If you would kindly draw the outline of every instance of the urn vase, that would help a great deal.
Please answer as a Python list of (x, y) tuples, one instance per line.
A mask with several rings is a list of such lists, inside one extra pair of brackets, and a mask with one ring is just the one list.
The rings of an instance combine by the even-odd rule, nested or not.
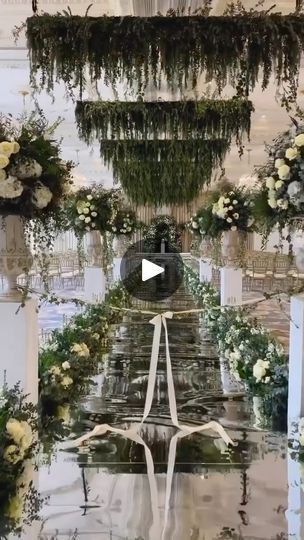
[(91, 231), (87, 233), (87, 253), (89, 258), (89, 262), (90, 266), (98, 267), (102, 266), (103, 246), (103, 240), (99, 231)]
[(0, 216), (0, 272), (5, 279), (7, 286), (1, 296), (7, 299), (17, 299), (21, 297), (21, 293), (17, 287), (17, 280), (20, 275), (30, 270), (33, 260), (30, 249), (26, 242), (23, 217), (17, 215)]
[(237, 265), (237, 262), (239, 258), (240, 252), (240, 236), (238, 231), (224, 231), (222, 239), (222, 255), (225, 261), (225, 266), (229, 267), (233, 267)]

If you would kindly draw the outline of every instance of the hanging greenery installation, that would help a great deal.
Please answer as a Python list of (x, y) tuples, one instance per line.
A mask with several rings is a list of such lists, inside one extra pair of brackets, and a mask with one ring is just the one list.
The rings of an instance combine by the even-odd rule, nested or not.
[(188, 100), (176, 101), (142, 101), (133, 102), (111, 101), (78, 101), (75, 113), (80, 138), (88, 144), (92, 143), (94, 139), (140, 139), (157, 138), (176, 139), (180, 138), (187, 139), (192, 138), (196, 139), (217, 138), (225, 139), (230, 142), (233, 136), (241, 147), (244, 133), (249, 138), (251, 114), (254, 109), (251, 101), (239, 98), (233, 98), (226, 100), (203, 99), (195, 101)]
[(304, 15), (297, 13), (286, 15), (264, 12), (259, 13), (236, 10), (224, 16), (165, 16), (143, 17), (128, 16), (120, 17), (93, 17), (72, 15), (70, 11), (53, 15), (45, 13), (27, 18), (26, 32), (31, 64), (31, 83), (41, 88), (53, 89), (55, 82), (62, 81), (72, 90), (79, 86), (81, 95), (87, 76), (93, 82), (104, 78), (105, 84), (114, 85), (124, 78), (140, 95), (151, 80), (157, 88), (164, 81), (174, 90), (196, 87), (200, 76), (204, 73), (206, 81), (214, 80), (220, 93), (227, 84), (232, 84), (240, 95), (247, 96), (260, 79), (264, 90), (268, 85), (272, 74), (278, 86), (282, 87), (284, 95), (283, 100), (285, 105), (295, 101), (296, 97), (301, 55), (304, 48)]
[(127, 196), (136, 204), (180, 204), (191, 201), (197, 196), (203, 185), (210, 183), (213, 168), (220, 166), (229, 148), (228, 142), (224, 140), (176, 140), (168, 141), (164, 140), (134, 141), (101, 141), (101, 154), (106, 165), (112, 167), (114, 179), (120, 183)]

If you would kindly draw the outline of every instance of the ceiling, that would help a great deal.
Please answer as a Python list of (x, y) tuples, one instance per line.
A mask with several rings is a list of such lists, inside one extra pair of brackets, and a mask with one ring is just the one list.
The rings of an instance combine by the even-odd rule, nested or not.
[[(0, 0), (0, 11), (1, 15), (0, 26), (0, 112), (17, 115), (24, 110), (31, 111), (34, 105), (30, 94), (29, 79), (29, 65), (24, 35), (15, 45), (11, 30), (32, 14), (31, 0)], [(62, 138), (63, 155), (65, 159), (71, 159), (78, 163), (75, 172), (76, 181), (80, 184), (92, 183), (94, 181), (101, 182), (106, 186), (111, 186), (113, 182), (111, 171), (104, 167), (99, 156), (99, 148), (97, 143), (89, 148), (78, 140), (74, 118), (74, 102), (65, 98), (64, 88), (60, 85), (56, 85), (54, 100), (44, 92), (38, 96), (38, 101), (46, 116), (52, 121), (60, 117), (64, 118), (58, 130), (58, 136)], [(285, 129), (289, 123), (289, 116), (276, 100), (276, 86), (272, 83), (264, 93), (259, 86), (250, 96), (255, 106), (252, 125), (251, 140), (247, 143), (243, 157), (239, 160), (237, 147), (233, 147), (224, 164), (227, 177), (236, 181), (243, 175), (250, 176), (254, 165), (262, 164), (265, 160), (264, 143), (271, 140), (279, 132)], [(89, 14), (96, 15), (105, 13), (112, 15), (138, 14), (144, 16), (152, 15), (160, 11), (164, 13), (171, 7), (190, 6), (194, 10), (200, 5), (200, 0), (74, 0), (70, 1), (52, 0), (39, 0), (40, 10), (52, 13), (60, 11), (69, 5), (74, 14), (84, 14), (89, 3), (93, 4)], [(177, 97), (164, 90), (160, 92), (151, 90), (145, 99), (172, 99)], [(277, 1), (276, 10), (286, 14), (294, 9), (295, 0), (291, 1)], [(202, 79), (195, 93), (188, 91), (186, 97), (200, 96), (209, 89)], [(219, 15), (225, 8), (226, 0), (213, 0), (213, 13)], [(114, 99), (113, 91), (102, 84), (99, 91), (103, 99)], [(304, 107), (304, 95), (301, 90), (304, 86), (304, 68), (300, 73), (299, 104)], [(121, 85), (118, 92), (121, 99), (128, 94), (127, 86)], [(93, 88), (87, 87), (87, 96), (93, 100), (96, 94)], [(224, 91), (224, 98), (233, 95), (232, 89), (227, 87)], [(244, 5), (248, 8), (255, 3), (245, 0)], [(266, 0), (265, 7), (269, 7), (274, 4)]]

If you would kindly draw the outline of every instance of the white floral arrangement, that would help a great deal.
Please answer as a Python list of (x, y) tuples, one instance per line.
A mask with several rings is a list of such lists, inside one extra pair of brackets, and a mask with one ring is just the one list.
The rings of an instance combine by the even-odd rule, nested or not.
[(66, 208), (67, 228), (74, 228), (76, 235), (80, 238), (84, 236), (86, 232), (95, 231), (99, 231), (102, 235), (107, 232), (112, 232), (113, 224), (121, 204), (121, 192), (116, 189), (107, 190), (99, 185), (95, 185), (89, 188), (81, 188), (76, 192), (72, 193), (67, 201)]
[(270, 336), (268, 331), (248, 315), (245, 308), (232, 308), (220, 307), (218, 293), (210, 283), (201, 283), (197, 274), (193, 269), (185, 266), (184, 275), (186, 286), (202, 308), (201, 318), (217, 345), (220, 355), (227, 360), (231, 371), (237, 380), (245, 382), (253, 389), (259, 392), (266, 392), (269, 387), (273, 393), (275, 388), (287, 389), (287, 365), (286, 356), (283, 346), (274, 338)]
[(37, 439), (37, 412), (35, 407), (26, 401), (26, 397), (22, 393), (18, 385), (11, 390), (2, 389), (0, 397), (0, 513), (1, 517), (0, 530), (1, 537), (6, 537), (10, 532), (20, 533), (23, 523), (36, 518), (39, 507), (39, 496), (32, 483), (34, 460), (38, 450)]
[(211, 239), (217, 239), (221, 238), (222, 233), (226, 231), (238, 231), (251, 232), (253, 229), (254, 220), (251, 209), (251, 202), (249, 194), (242, 188), (232, 186), (229, 182), (220, 190), (210, 192), (205, 202), (192, 218), (189, 225), (190, 229), (194, 235), (198, 235), (202, 237), (207, 237)]
[(129, 236), (139, 227), (134, 211), (125, 209), (121, 209), (117, 211), (111, 227), (111, 232), (115, 235), (122, 235)]
[(96, 211), (96, 207), (93, 200), (93, 196), (90, 194), (88, 194), (85, 199), (77, 201), (76, 206), (77, 211), (78, 215), (77, 220), (77, 226), (85, 226), (86, 231), (96, 230), (96, 221), (95, 221), (98, 216), (98, 212)]
[(257, 191), (255, 195), (255, 210), (257, 218), (265, 230), (267, 235), (277, 224), (281, 233), (287, 224), (290, 228), (296, 228), (298, 221), (302, 220), (304, 216), (304, 126), (299, 124), (294, 120), (294, 125), (289, 131), (278, 136), (266, 149), (269, 155), (269, 160), (266, 166), (261, 167), (257, 172), (263, 187), (262, 191), (257, 184)]
[(5, 215), (10, 214), (18, 214), (29, 218), (38, 217), (45, 219), (45, 211), (49, 210), (54, 213), (56, 208), (60, 207), (71, 182), (71, 170), (72, 164), (63, 162), (60, 157), (60, 149), (58, 144), (49, 139), (58, 124), (50, 127), (41, 114), (22, 119), (18, 122), (2, 117), (0, 119), (0, 213)]

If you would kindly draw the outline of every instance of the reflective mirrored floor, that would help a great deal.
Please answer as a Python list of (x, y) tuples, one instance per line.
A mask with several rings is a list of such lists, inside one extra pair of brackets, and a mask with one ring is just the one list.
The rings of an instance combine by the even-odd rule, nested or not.
[[(231, 378), (224, 363), (220, 361), (196, 314), (167, 322), (179, 420), (183, 424), (197, 425), (213, 420), (221, 422), (237, 446), (227, 449), (221, 438), (211, 431), (186, 437), (178, 441), (175, 453), (170, 442), (176, 431), (172, 424), (169, 413), (164, 338), (162, 340), (152, 410), (140, 433), (151, 452), (154, 464), (154, 474), (147, 475), (147, 461), (144, 447), (122, 436), (111, 434), (91, 439), (86, 447), (60, 450), (60, 444), (49, 449), (46, 442), (40, 459), (39, 490), (45, 499), (41, 513), (42, 522), (31, 525), (24, 538), (93, 540), (98, 539), (150, 540), (279, 539), (287, 538), (287, 468), (284, 406), (277, 408), (267, 421), (259, 400), (245, 396), (244, 388)], [(146, 396), (153, 332), (150, 315), (126, 314), (122, 323), (113, 327), (110, 351), (104, 358), (104, 365), (88, 396), (81, 396), (77, 407), (62, 411), (72, 439), (104, 422), (125, 429), (141, 421)], [(179, 291), (162, 306), (148, 305), (151, 311), (190, 309), (195, 307), (183, 291)], [(172, 486), (168, 472), (168, 459), (174, 467)], [(138, 302), (138, 309), (147, 309), (146, 304)]]

